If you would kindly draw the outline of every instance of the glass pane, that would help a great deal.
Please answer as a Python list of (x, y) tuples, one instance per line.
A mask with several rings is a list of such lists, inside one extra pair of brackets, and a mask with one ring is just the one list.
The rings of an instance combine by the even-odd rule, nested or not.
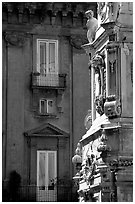
[(45, 153), (40, 153), (39, 156), (39, 186), (45, 186), (45, 164), (46, 160)]
[(48, 104), (51, 108), (53, 105), (53, 101), (48, 101)]
[(40, 109), (41, 113), (44, 113), (42, 114), (47, 113), (47, 101), (45, 100), (41, 100), (40, 103), (40, 107), (41, 105)]
[(48, 153), (48, 179), (49, 185), (47, 186), (51, 186), (53, 189), (56, 180), (54, 179), (56, 179), (55, 170), (55, 156), (53, 152), (52, 153)]
[(55, 71), (55, 43), (49, 43), (49, 70), (48, 71), (52, 73), (56, 72)]
[(44, 42), (40, 42), (40, 72), (41, 74), (45, 74), (46, 72), (46, 43)]
[(53, 101), (52, 100), (48, 100), (48, 113), (53, 113)]

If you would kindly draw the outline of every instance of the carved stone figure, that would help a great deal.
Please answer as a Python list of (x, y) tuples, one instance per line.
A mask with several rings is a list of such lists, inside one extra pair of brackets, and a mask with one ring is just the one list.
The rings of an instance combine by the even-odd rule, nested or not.
[(102, 133), (102, 134), (99, 139), (99, 144), (97, 148), (98, 153), (99, 152), (102, 152), (111, 151), (111, 147), (107, 144), (107, 140), (108, 140), (105, 130), (103, 128)]
[(104, 111), (104, 107), (105, 99), (103, 96), (104, 95), (98, 95), (100, 96), (96, 96), (95, 100), (96, 110), (98, 114), (103, 115)]
[(107, 6), (109, 7), (109, 14), (108, 12), (109, 20), (110, 22), (114, 21), (118, 21), (117, 20), (119, 16), (121, 5), (121, 3), (119, 2), (108, 2)]
[(95, 70), (94, 79), (94, 96), (96, 108), (97, 113), (101, 115), (104, 113), (104, 109), (105, 95), (104, 96), (105, 90), (104, 92), (105, 87), (104, 80), (104, 76), (105, 64), (103, 56), (102, 56), (98, 53), (94, 56), (93, 57), (91, 61), (91, 65), (94, 70)]
[(88, 112), (84, 120), (84, 125), (86, 129), (86, 130), (90, 129), (90, 128), (92, 124), (92, 119), (91, 110), (88, 110)]
[(93, 11), (91, 10), (89, 10), (85, 12), (86, 17), (88, 18), (86, 26), (87, 26), (88, 31), (87, 32), (87, 36), (89, 43), (92, 43), (95, 39), (96, 31), (98, 27), (98, 20), (97, 19), (93, 17)]
[(101, 56), (98, 54), (97, 54), (93, 57), (92, 61), (92, 65), (95, 71), (95, 96), (100, 96), (98, 95), (102, 94), (103, 90), (102, 91), (103, 85), (103, 77), (102, 75), (104, 74), (102, 74), (104, 66), (104, 61), (102, 57), (103, 56)]
[(109, 19), (109, 22), (116, 21), (118, 19), (119, 15), (120, 8), (121, 4), (120, 2), (99, 2), (98, 5), (98, 12), (100, 19), (101, 23), (102, 23), (108, 19)]
[(93, 175), (95, 174), (96, 165), (95, 156), (96, 155), (92, 154), (89, 156), (88, 157), (86, 161), (86, 163), (84, 167), (83, 178), (87, 183), (88, 184), (90, 183), (93, 184), (91, 183), (93, 179)]
[(106, 2), (98, 2), (98, 13), (101, 20), (101, 24), (107, 17), (108, 13), (108, 9), (109, 9), (107, 5), (109, 4)]

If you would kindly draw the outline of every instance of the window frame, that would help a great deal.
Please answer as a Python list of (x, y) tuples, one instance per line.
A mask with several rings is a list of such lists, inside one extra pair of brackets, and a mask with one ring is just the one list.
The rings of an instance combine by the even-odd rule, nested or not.
[(47, 65), (46, 74), (50, 73), (49, 72), (49, 67), (48, 69), (49, 65), (49, 62), (48, 64), (49, 60), (49, 43), (54, 43), (55, 45), (55, 74), (58, 74), (58, 40), (49, 39), (37, 38), (36, 41), (37, 41), (36, 46), (36, 51), (37, 49), (36, 56), (36, 66), (37, 72), (41, 73), (40, 72), (40, 43), (42, 42), (46, 43), (46, 57)]
[[(54, 104), (54, 100), (52, 99), (46, 99), (42, 98), (40, 99), (39, 100), (39, 113), (44, 115), (49, 114), (54, 114), (54, 109), (53, 107), (53, 112), (51, 113), (48, 111), (49, 107), (48, 109), (48, 104), (51, 100)], [(44, 106), (45, 106), (46, 103), (46, 107), (44, 107), (44, 108), (44, 112), (41, 112), (41, 108), (42, 110), (41, 105), (41, 101), (44, 101)], [(46, 109), (46, 113), (45, 111)]]
[(39, 186), (39, 158), (41, 153), (45, 153), (44, 154), (46, 158), (44, 165), (46, 166), (45, 171), (45, 175), (44, 182), (45, 186), (49, 186), (48, 174), (49, 172), (49, 154), (52, 153), (54, 154), (54, 164), (55, 168), (54, 169), (54, 175), (56, 180), (57, 176), (57, 151), (47, 150), (37, 150), (37, 186)]

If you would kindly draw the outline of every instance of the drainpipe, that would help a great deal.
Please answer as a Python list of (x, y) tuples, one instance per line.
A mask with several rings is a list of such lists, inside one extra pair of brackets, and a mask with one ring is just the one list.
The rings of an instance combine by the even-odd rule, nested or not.
[(27, 184), (30, 185), (31, 183), (30, 178), (31, 180), (31, 138), (25, 131), (24, 136), (26, 138), (27, 148)]
[(5, 80), (4, 85), (5, 83), (5, 87), (2, 88), (5, 88), (5, 98), (6, 102), (5, 107), (5, 125), (4, 130), (5, 128), (5, 134), (3, 134), (4, 146), (5, 147), (4, 152), (5, 156), (4, 161), (4, 180), (6, 179), (6, 175), (7, 167), (6, 169), (7, 165), (6, 167), (7, 159), (7, 131), (8, 115), (8, 44), (6, 41), (5, 44), (6, 48), (5, 53), (5, 67), (4, 65), (5, 69), (5, 74), (6, 72)]
[[(74, 142), (73, 137), (73, 48), (70, 42), (70, 57), (71, 61), (70, 66), (70, 156), (69, 154), (70, 158), (69, 156), (70, 160), (70, 178), (72, 181), (73, 173), (73, 167), (72, 163), (73, 149)], [(71, 191), (72, 193), (72, 188)], [(71, 195), (72, 197), (72, 194)]]

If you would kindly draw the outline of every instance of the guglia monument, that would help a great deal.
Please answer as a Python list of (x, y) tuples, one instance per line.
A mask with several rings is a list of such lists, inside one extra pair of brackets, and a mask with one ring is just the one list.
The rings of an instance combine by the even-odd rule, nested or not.
[(88, 19), (87, 24), (88, 31), (87, 36), (89, 43), (81, 46), (86, 52), (89, 58), (89, 68), (91, 88), (91, 106), (85, 118), (84, 124), (86, 129), (86, 133), (78, 142), (74, 157), (71, 159), (76, 168), (76, 174), (73, 178), (78, 187), (79, 202), (133, 202), (133, 2), (100, 2), (98, 5), (98, 19), (93, 18), (93, 11), (90, 10), (85, 13)]

